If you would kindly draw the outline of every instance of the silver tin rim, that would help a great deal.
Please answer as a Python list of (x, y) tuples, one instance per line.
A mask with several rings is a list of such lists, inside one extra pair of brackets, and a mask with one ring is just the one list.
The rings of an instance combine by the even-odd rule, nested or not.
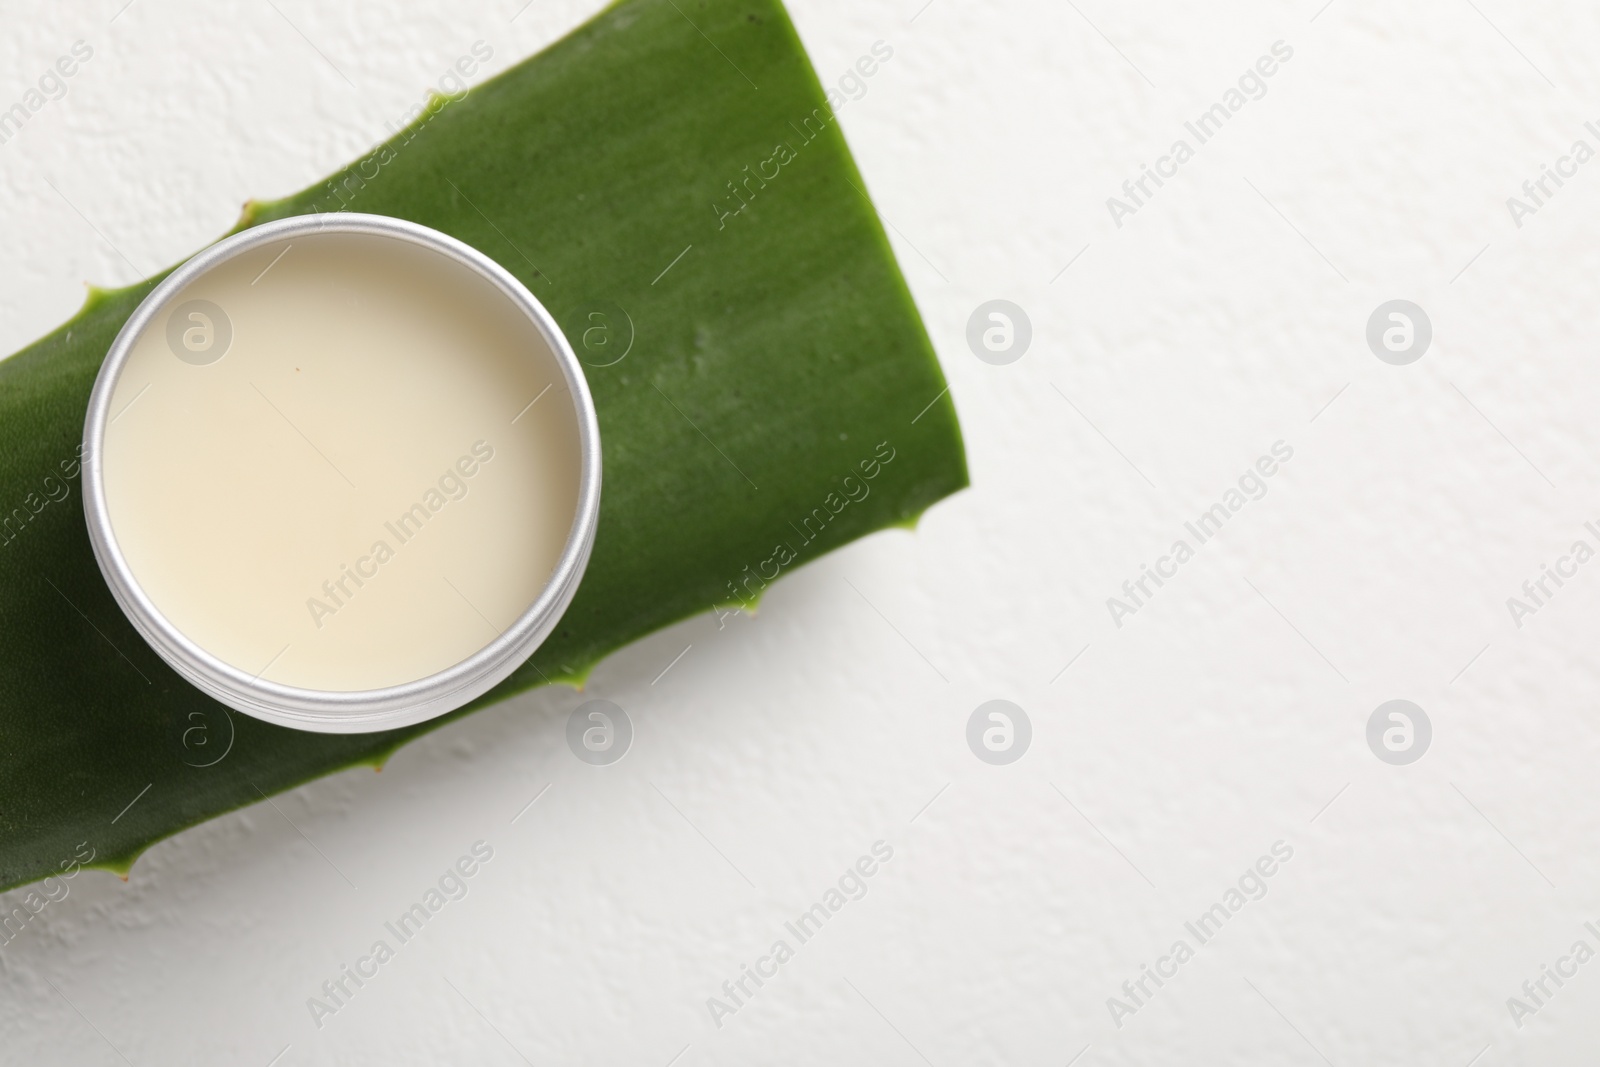
[[(265, 721), (301, 730), (329, 733), (362, 733), (414, 725), (460, 707), (493, 687), (519, 667), (555, 629), (578, 588), (592, 548), (599, 512), (602, 467), (599, 429), (594, 404), (578, 358), (554, 318), (518, 279), (483, 253), (454, 238), (424, 226), (395, 218), (355, 213), (305, 215), (263, 224), (222, 240), (179, 266), (147, 296), (120, 330), (95, 381), (85, 422), (83, 466), (86, 522), (97, 563), (121, 609), (157, 653), (186, 680), (225, 705)], [(560, 558), (538, 597), (498, 638), (450, 668), (403, 685), (362, 691), (334, 692), (286, 686), (253, 676), (216, 658), (178, 631), (145, 594), (124, 558), (112, 531), (103, 482), (102, 450), (114, 388), (137, 340), (172, 300), (197, 278), (236, 256), (286, 238), (329, 233), (366, 234), (400, 239), (443, 254), (489, 281), (527, 316), (553, 351), (573, 403), (579, 437), (581, 467), (576, 513)]]

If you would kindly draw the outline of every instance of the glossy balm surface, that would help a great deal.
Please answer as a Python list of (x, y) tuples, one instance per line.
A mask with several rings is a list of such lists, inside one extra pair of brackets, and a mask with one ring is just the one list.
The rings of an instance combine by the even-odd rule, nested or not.
[(576, 416), (556, 357), (532, 323), (484, 278), (434, 250), (380, 235), (337, 233), (294, 237), (240, 254), (195, 279), (139, 337), (115, 386), (103, 446), (104, 487), (110, 525), (133, 577), (154, 606), (187, 638), (231, 667), (286, 686), (340, 693), (378, 689), (417, 681), (457, 664), (491, 642), (539, 597), (574, 526), (581, 467)]

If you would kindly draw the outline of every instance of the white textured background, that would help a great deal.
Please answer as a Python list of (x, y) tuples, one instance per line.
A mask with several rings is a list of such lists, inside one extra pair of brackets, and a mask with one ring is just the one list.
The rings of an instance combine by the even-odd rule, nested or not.
[[(1600, 119), (1600, 16), (1586, 6), (1483, 0), (1144, 3), (1074, 0), (795, 0), (792, 12), (824, 82), (833, 81), (880, 38), (896, 53), (840, 117), (942, 357), (967, 437), (974, 488), (932, 509), (917, 531), (880, 534), (785, 578), (754, 618), (689, 620), (606, 661), (588, 691), (626, 707), (638, 729), (633, 751), (612, 767), (582, 765), (563, 741), (572, 691), (539, 692), (480, 713), (406, 749), (380, 774), (353, 770), (181, 835), (146, 854), (128, 882), (91, 870), (0, 953), (0, 1061), (74, 1064), (707, 1063), (1018, 1064), (1591, 1064), (1600, 1034), (1600, 962), (1590, 962), (1518, 1030), (1505, 1002), (1600, 919), (1597, 561), (1518, 630), (1504, 602), (1599, 517), (1600, 369), (1594, 358), (1600, 160), (1589, 165), (1519, 230), (1504, 201)], [(8, 106), (80, 37), (95, 57), (0, 153), (0, 351), (18, 348), (77, 310), (84, 280), (122, 284), (179, 260), (226, 230), (246, 197), (285, 195), (365, 152), (476, 39), (491, 43), (498, 71), (592, 14), (597, 0), (486, 1), (326, 4), (3, 0), (0, 107)], [(1142, 612), (1117, 629), (1104, 602), (1280, 438), (1295, 458)], [(495, 859), (320, 1031), (305, 1002), (480, 837)], [(1121, 230), (1104, 204), (1280, 38), (1295, 54), (1253, 101)], [(714, 1026), (706, 1003), (879, 838), (895, 858), (737, 1014)], [(1279, 839), (1294, 859), (1137, 1014), (1115, 1027), (1106, 1004)], [(1362, 336), (1372, 309), (1400, 296), (1429, 311), (1436, 339), (1420, 363), (1396, 368), (1375, 360)], [(1396, 696), (1417, 701), (1434, 723), (1432, 750), (1408, 768), (1380, 763), (1363, 740), (1368, 714)], [(1001, 296), (1028, 309), (1033, 347), (1009, 367), (980, 363), (963, 338), (973, 308)], [(966, 748), (966, 718), (993, 697), (1025, 707), (1035, 736), (1019, 763), (992, 768)]]

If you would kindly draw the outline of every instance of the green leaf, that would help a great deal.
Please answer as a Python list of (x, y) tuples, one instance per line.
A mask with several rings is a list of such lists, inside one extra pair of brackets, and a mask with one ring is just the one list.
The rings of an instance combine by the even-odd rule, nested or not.
[[(604, 498), (596, 545), (581, 590), (557, 631), (529, 662), (474, 708), (551, 679), (577, 682), (602, 656), (677, 619), (757, 595), (780, 544), (797, 554), (782, 572), (875, 529), (911, 523), (930, 504), (967, 484), (959, 427), (927, 336), (819, 84), (779, 0), (623, 0), (545, 52), (434, 111), (329, 181), (281, 201), (250, 205), (240, 225), (340, 207), (416, 220), (476, 245), (516, 273), (554, 313), (587, 361), (605, 444)], [(198, 822), (354, 764), (378, 765), (402, 743), (471, 709), (411, 729), (353, 737), (295, 733), (234, 713), (231, 751), (209, 768), (183, 731), (205, 729), (218, 748), (228, 736), (225, 712), (166, 668), (121, 615), (94, 563), (85, 529), (75, 463), (91, 382), (118, 329), (159, 278), (123, 290), (95, 290), (74, 320), (0, 365), (0, 889), (43, 877), (93, 849), (94, 864), (125, 873), (143, 848)], [(599, 308), (611, 332), (581, 342)]]

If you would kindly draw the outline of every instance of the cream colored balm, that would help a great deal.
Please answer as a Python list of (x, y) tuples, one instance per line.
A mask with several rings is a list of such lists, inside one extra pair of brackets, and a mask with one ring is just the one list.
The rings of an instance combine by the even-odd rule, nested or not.
[(317, 227), (302, 221), (210, 265), (167, 293), (124, 348), (102, 405), (97, 451), (93, 409), (88, 436), (102, 519), (96, 550), (122, 605), (168, 661), (226, 702), (266, 718), (314, 730), (378, 729), (432, 716), (473, 697), (516, 667), (558, 620), (586, 560), (598, 501), (598, 443), (588, 391), (560, 331), (516, 280), (467, 247), (409, 224), (334, 215)]

